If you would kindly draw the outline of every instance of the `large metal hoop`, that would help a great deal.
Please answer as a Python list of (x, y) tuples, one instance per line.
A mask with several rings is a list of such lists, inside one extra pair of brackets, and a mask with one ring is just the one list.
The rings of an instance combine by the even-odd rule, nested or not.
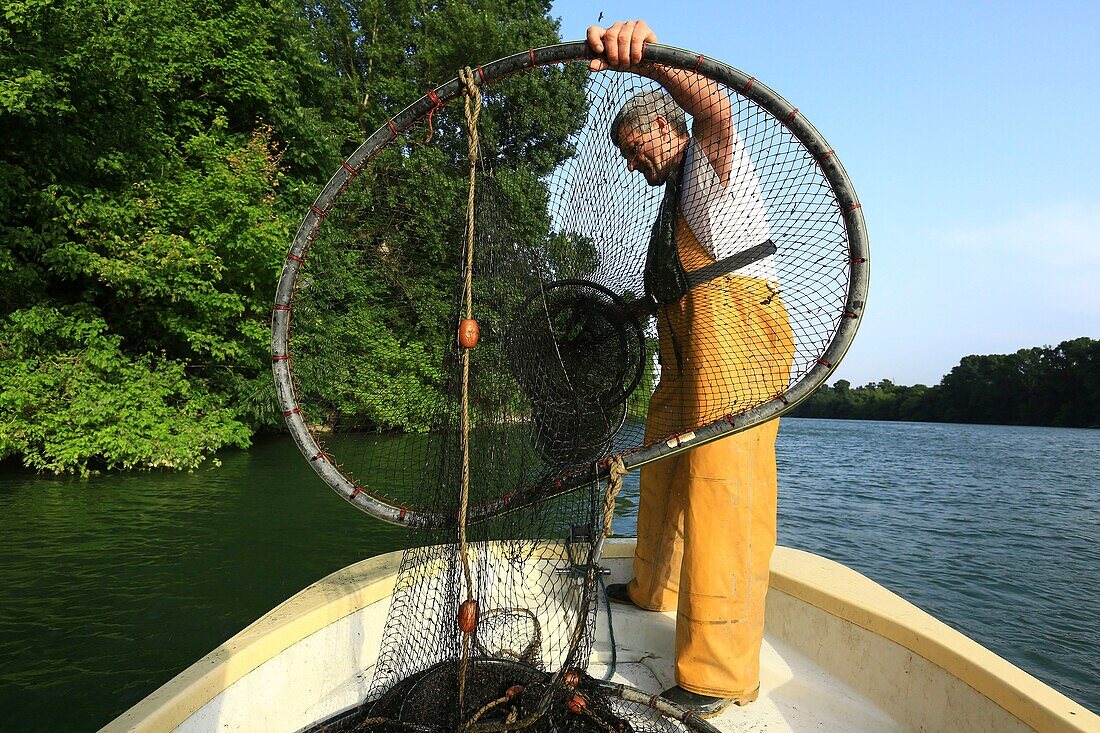
[[(620, 454), (624, 466), (629, 470), (761, 424), (790, 410), (827, 379), (849, 348), (863, 315), (870, 276), (868, 239), (860, 204), (843, 166), (819, 132), (788, 102), (756, 78), (714, 59), (671, 46), (649, 44), (643, 58), (672, 67), (691, 70), (723, 84), (762, 107), (788, 129), (814, 157), (835, 194), (849, 243), (849, 280), (847, 296), (838, 327), (818, 362), (783, 394), (744, 413), (720, 419), (662, 442)], [(355, 507), (386, 522), (412, 526), (438, 526), (454, 520), (402, 507), (361, 487), (345, 476), (316, 442), (302, 415), (290, 364), (292, 356), (288, 350), (292, 297), (299, 273), (315, 235), (330, 208), (362, 167), (380, 150), (436, 108), (461, 96), (465, 87), (457, 77), (426, 94), (379, 127), (338, 169), (306, 214), (288, 253), (278, 284), (272, 318), (271, 356), (278, 400), (292, 438), (323, 481)], [(476, 82), (483, 86), (513, 74), (548, 65), (590, 59), (587, 42), (575, 41), (524, 51), (476, 68)], [(590, 483), (608, 476), (613, 457), (557, 481), (553, 487), (533, 486), (528, 490), (470, 508), (469, 522), (475, 522)]]

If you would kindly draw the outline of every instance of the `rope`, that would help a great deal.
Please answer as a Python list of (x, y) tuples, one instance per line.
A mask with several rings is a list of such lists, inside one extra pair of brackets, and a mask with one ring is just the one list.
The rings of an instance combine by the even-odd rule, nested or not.
[[(465, 305), (465, 319), (473, 319), (473, 263), (476, 168), (479, 150), (478, 122), (481, 108), (481, 93), (474, 80), (472, 69), (468, 67), (459, 72), (459, 77), (465, 88), (464, 104), (468, 133), (469, 178), (464, 266), (463, 298)], [(462, 475), (458, 523), (459, 545), (467, 591), (465, 600), (474, 601), (472, 575), (467, 538), (467, 525), (469, 494), (469, 349), (462, 349), (461, 423)], [(616, 457), (610, 469), (604, 520), (604, 536), (610, 535), (616, 497), (622, 486), (622, 479), (627, 473), (621, 458)], [(463, 710), (472, 632), (464, 632), (459, 672), (458, 691), (459, 710)], [(520, 729), (537, 721), (551, 699), (545, 697), (537, 710), (522, 721), (518, 721), (518, 711), (512, 710), (504, 726)], [(499, 698), (482, 707), (463, 725), (462, 730), (469, 730), (488, 711), (504, 702), (508, 698)], [(577, 624), (569, 644), (570, 654), (577, 649), (583, 625)], [(609, 727), (586, 710), (585, 712), (605, 728)], [(561, 677), (562, 669), (553, 678), (554, 684)], [(490, 731), (499, 726), (488, 726)]]
[(434, 733), (437, 729), (433, 727), (384, 717), (372, 717), (359, 722), (351, 733), (359, 733), (373, 727), (384, 725), (395, 725), (426, 733)]
[(512, 696), (505, 695), (483, 705), (459, 730), (464, 731), (475, 723), (485, 714), (495, 708), (513, 699)]
[(614, 677), (617, 667), (617, 643), (614, 631), (613, 614), (610, 599), (607, 592), (606, 584), (602, 576), (598, 575), (598, 581), (602, 594), (605, 606), (609, 636), (611, 655), (610, 665), (605, 672), (603, 679), (605, 681), (609, 681)]
[[(477, 126), (481, 108), (481, 92), (475, 81), (472, 69), (466, 67), (459, 72), (459, 78), (465, 87), (465, 114), (468, 128), (469, 182), (465, 252), (465, 276), (463, 288), (465, 304), (465, 318), (473, 318), (472, 291), (476, 165), (479, 151)], [(459, 542), (466, 582), (468, 602), (473, 600), (472, 580), (466, 536), (469, 489), (469, 422), (468, 397), (469, 375), (469, 349), (463, 349), (462, 357), (463, 373), (461, 399), (461, 434), (463, 457), (461, 490), (459, 512)], [(552, 699), (547, 693), (534, 713), (521, 720), (511, 714), (505, 724), (476, 725), (478, 714), (464, 726), (463, 730), (474, 728), (486, 731), (513, 730), (525, 728), (538, 721)], [(627, 472), (619, 457), (612, 465), (609, 483), (609, 510), (605, 509), (605, 532), (609, 531), (610, 519), (614, 506), (614, 497), (621, 488), (622, 478)], [(459, 668), (458, 710), (463, 710), (470, 644), (470, 633), (464, 633), (462, 655)], [(578, 623), (568, 646), (571, 656), (578, 646), (583, 625)], [(564, 667), (553, 676), (550, 687), (555, 688), (564, 671)]]
[(604, 693), (621, 699), (625, 701), (647, 706), (669, 717), (682, 723), (690, 730), (700, 733), (719, 733), (719, 729), (693, 712), (687, 710), (657, 695), (645, 692), (621, 683), (613, 684), (597, 681), (596, 685)]
[(603, 529), (605, 537), (612, 536), (612, 523), (616, 498), (623, 485), (623, 478), (628, 472), (620, 456), (616, 456), (611, 463), (609, 471), (607, 495), (605, 500)]
[[(612, 527), (616, 498), (623, 485), (623, 479), (628, 472), (620, 456), (615, 456), (609, 468), (608, 487), (605, 499), (603, 527), (604, 537), (613, 536)], [(603, 678), (608, 681), (614, 676), (617, 665), (617, 653), (612, 616), (612, 611), (605, 584), (601, 576), (597, 576), (605, 602), (611, 648), (611, 663)]]
[[(459, 72), (459, 77), (465, 86), (465, 113), (468, 131), (469, 181), (463, 291), (465, 303), (465, 319), (473, 319), (473, 265), (475, 182), (479, 143), (477, 126), (481, 107), (481, 93), (474, 81), (472, 70), (467, 66)], [(470, 349), (462, 348), (461, 428), (462, 466), (461, 489), (458, 521), (459, 545), (466, 585), (466, 601), (474, 601), (472, 575), (469, 558), (466, 531), (469, 497), (469, 371)], [(465, 692), (471, 632), (464, 632), (462, 654), (459, 673), (458, 703), (460, 712), (464, 705)]]

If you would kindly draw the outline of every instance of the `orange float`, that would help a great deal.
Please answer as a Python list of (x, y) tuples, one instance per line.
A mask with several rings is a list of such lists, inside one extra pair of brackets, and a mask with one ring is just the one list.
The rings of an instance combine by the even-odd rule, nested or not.
[(477, 601), (472, 599), (463, 602), (460, 606), (458, 613), (458, 625), (461, 631), (467, 634), (472, 633), (476, 627), (478, 616), (478, 605)]
[(465, 349), (473, 349), (477, 344), (479, 340), (479, 327), (477, 321), (473, 319), (462, 319), (459, 325), (458, 336), (459, 345)]

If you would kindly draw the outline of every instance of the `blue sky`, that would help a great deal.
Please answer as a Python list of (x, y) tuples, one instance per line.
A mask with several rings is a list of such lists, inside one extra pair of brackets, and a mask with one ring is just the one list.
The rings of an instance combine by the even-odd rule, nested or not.
[(749, 72), (784, 96), (814, 123), (838, 153), (859, 193), (871, 237), (872, 279), (867, 313), (854, 345), (834, 376), (859, 384), (886, 378), (902, 384), (934, 384), (966, 354), (1005, 353), (1082, 336), (1100, 338), (1100, 2), (998, 3), (886, 3), (586, 2), (561, 0), (552, 7), (565, 40), (579, 39), (603, 11), (605, 21), (646, 18), (661, 42), (703, 53)]

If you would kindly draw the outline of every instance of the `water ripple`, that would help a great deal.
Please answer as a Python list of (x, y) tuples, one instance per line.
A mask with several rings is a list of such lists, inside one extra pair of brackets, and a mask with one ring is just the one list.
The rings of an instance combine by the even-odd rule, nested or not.
[(780, 541), (834, 558), (866, 574), (1094, 710), (1100, 709), (1100, 629), (1100, 542), (1100, 432), (1065, 429), (788, 419), (783, 422), (777, 447), (781, 482)]

